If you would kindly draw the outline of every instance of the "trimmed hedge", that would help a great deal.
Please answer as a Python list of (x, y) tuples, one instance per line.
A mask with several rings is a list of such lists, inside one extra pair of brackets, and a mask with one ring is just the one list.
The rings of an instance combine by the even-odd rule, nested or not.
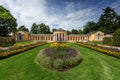
[(116, 46), (120, 46), (120, 37), (114, 37), (116, 36), (112, 37), (107, 37), (103, 38), (103, 44), (105, 45)]
[(76, 42), (76, 44), (81, 46), (89, 48), (103, 53), (109, 55), (119, 58), (120, 58), (120, 52), (113, 51), (105, 49), (106, 48), (101, 48), (97, 46), (86, 44), (87, 43)]
[(14, 37), (0, 37), (0, 46), (3, 47), (14, 46), (12, 45), (16, 43), (14, 42), (16, 42)]
[(28, 44), (30, 45), (18, 46), (13, 46), (7, 49), (8, 50), (3, 50), (0, 54), (0, 59), (3, 59), (16, 54), (26, 51), (39, 46), (46, 44), (46, 42), (37, 42), (39, 43)]

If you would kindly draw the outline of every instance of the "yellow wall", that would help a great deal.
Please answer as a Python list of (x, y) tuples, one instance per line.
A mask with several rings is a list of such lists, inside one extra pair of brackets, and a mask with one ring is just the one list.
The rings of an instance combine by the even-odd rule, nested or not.
[[(26, 32), (22, 31), (18, 31), (15, 36), (16, 36), (16, 40), (17, 40), (17, 36), (20, 32), (23, 36), (23, 39), (26, 40), (38, 40), (51, 42), (56, 40), (55, 39), (54, 36), (55, 38), (55, 34), (60, 34), (60, 33), (65, 35), (65, 39), (66, 37), (65, 41), (75, 42), (76, 41), (102, 41), (104, 37), (104, 33), (100, 31), (95, 32), (89, 35), (83, 35), (79, 34), (67, 35), (67, 32), (65, 31), (56, 31), (52, 34), (36, 34), (32, 35), (34, 34), (31, 35)], [(99, 37), (98, 35), (99, 33)]]

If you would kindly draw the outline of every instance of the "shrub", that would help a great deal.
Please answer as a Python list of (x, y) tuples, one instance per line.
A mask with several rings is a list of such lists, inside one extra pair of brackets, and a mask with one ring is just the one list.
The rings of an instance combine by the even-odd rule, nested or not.
[(115, 36), (113, 37), (105, 37), (103, 40), (103, 44), (113, 46), (120, 46), (120, 36)]
[(63, 60), (60, 59), (60, 58), (56, 58), (58, 59), (54, 60), (54, 69), (61, 70), (63, 70)]
[(111, 37), (106, 37), (104, 38), (103, 39), (103, 44), (106, 45), (111, 45), (112, 47), (113, 43), (113, 38)]

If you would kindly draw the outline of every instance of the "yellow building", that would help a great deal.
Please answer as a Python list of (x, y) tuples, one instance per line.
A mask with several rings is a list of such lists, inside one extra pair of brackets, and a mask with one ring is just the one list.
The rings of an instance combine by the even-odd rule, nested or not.
[(67, 33), (68, 32), (64, 30), (60, 28), (60, 29), (57, 30), (52, 33), (54, 34), (31, 34), (24, 31), (18, 31), (15, 36), (17, 41), (32, 40), (45, 41), (49, 42), (53, 42), (57, 41), (60, 42), (58, 41), (65, 42), (71, 42), (82, 41), (86, 42), (87, 41), (102, 41), (104, 37), (104, 33), (100, 31), (95, 32), (87, 34), (72, 34), (68, 35)]

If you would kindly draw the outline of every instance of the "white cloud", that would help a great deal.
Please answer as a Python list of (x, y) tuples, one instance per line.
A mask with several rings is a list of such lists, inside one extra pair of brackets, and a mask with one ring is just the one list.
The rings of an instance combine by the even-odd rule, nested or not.
[[(47, 3), (47, 0), (0, 0), (0, 4), (4, 6), (5, 7), (10, 10), (10, 11), (14, 16), (17, 20), (18, 26), (22, 25), (26, 25), (30, 30), (32, 24), (35, 22), (38, 23), (42, 23), (42, 22), (48, 25), (52, 28), (58, 28), (60, 27), (64, 29), (68, 29), (71, 30), (73, 28), (83, 27), (88, 21), (96, 21), (97, 18), (96, 17), (98, 14), (97, 10), (99, 9), (91, 7), (77, 10), (75, 10), (75, 4), (71, 2), (68, 2), (65, 7), (61, 7), (63, 8), (61, 9), (63, 13), (58, 14), (54, 11), (54, 7), (55, 8), (54, 6), (53, 9), (50, 9), (53, 7), (51, 6), (50, 6), (51, 8), (50, 8), (46, 5), (50, 3)], [(55, 14), (51, 14), (50, 11), (50, 10), (53, 10), (52, 12)], [(115, 7), (116, 4), (119, 5), (116, 3), (113, 4)], [(120, 7), (118, 6), (116, 6), (116, 7)], [(64, 14), (65, 13), (67, 14)]]
[(119, 15), (120, 15), (120, 0), (119, 0), (115, 2), (111, 5), (115, 10), (116, 10)]

